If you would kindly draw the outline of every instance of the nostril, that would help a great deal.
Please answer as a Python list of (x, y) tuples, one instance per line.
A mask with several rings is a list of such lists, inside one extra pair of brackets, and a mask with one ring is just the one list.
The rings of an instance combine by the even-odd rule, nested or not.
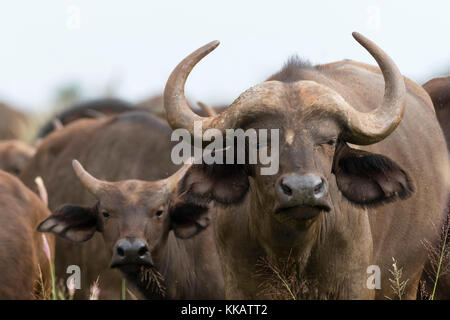
[(320, 192), (322, 188), (323, 182), (319, 183), (314, 189), (314, 193), (318, 193)]
[(143, 246), (145, 247), (141, 247), (138, 251), (138, 255), (141, 257), (145, 255), (148, 251), (147, 247)]
[(292, 189), (281, 181), (280, 186), (284, 194), (288, 195), (289, 196), (293, 195), (292, 194)]
[(313, 191), (315, 195), (319, 195), (319, 194), (323, 193), (325, 186), (325, 182), (322, 177), (321, 180), (322, 181), (315, 186)]
[(118, 247), (117, 249), (117, 253), (120, 257), (124, 257), (125, 256), (125, 252), (123, 248), (122, 247)]

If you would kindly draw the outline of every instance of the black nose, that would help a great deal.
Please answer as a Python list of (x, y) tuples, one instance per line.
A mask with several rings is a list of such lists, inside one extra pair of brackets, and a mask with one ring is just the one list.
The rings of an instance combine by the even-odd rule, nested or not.
[(277, 192), (279, 202), (282, 207), (286, 207), (298, 205), (307, 205), (314, 206), (322, 204), (327, 191), (327, 185), (324, 179), (314, 174), (307, 174), (303, 175), (293, 174), (283, 175), (278, 181)]
[(113, 254), (110, 266), (112, 268), (117, 267), (123, 265), (143, 265), (152, 266), (153, 264), (146, 241), (144, 240), (132, 238), (128, 238), (124, 239), (120, 239), (115, 245)]

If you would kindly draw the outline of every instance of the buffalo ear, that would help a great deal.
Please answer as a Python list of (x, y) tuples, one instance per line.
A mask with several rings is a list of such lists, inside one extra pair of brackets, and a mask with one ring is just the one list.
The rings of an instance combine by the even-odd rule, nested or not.
[(177, 237), (184, 239), (192, 237), (196, 235), (200, 232), (208, 227), (211, 221), (209, 213), (209, 209), (208, 205), (204, 204), (201, 205), (190, 202), (179, 201), (173, 205), (169, 209), (170, 218), (171, 224), (171, 228), (174, 232)]
[(197, 165), (193, 164), (187, 171), (180, 183), (178, 193), (183, 195), (183, 198), (191, 199), (194, 202), (203, 202), (213, 200), (217, 203), (224, 205), (235, 204), (243, 200), (249, 188), (249, 184), (248, 175), (245, 169), (244, 165), (236, 165), (217, 164), (209, 165), (203, 164)]
[(41, 232), (51, 232), (68, 240), (79, 242), (87, 241), (96, 233), (98, 223), (97, 216), (95, 209), (69, 205), (65, 205), (59, 208), (46, 219), (39, 224), (37, 230)]
[(378, 205), (400, 199), (405, 199), (411, 196), (414, 191), (414, 185), (408, 173), (402, 169), (399, 165), (389, 158), (379, 154), (374, 154), (366, 151), (350, 148), (346, 143), (340, 143), (335, 155), (333, 169), (338, 187), (346, 198), (355, 204), (366, 205)]

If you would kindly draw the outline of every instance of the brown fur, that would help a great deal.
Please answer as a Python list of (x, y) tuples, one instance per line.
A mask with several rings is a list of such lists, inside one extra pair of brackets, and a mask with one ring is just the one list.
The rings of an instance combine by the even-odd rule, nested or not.
[[(423, 87), (429, 94), (436, 110), (437, 117), (445, 136), (448, 148), (450, 145), (450, 76), (446, 77), (436, 78), (429, 81), (424, 84)], [(444, 271), (438, 281), (435, 299), (443, 299), (450, 300), (450, 270)], [(431, 263), (436, 264), (436, 260), (435, 262), (428, 262), (425, 268), (426, 271), (421, 279), (426, 283), (425, 289), (429, 295), (432, 292), (435, 280), (432, 270)], [(448, 248), (450, 245), (450, 238), (447, 237), (446, 243)], [(450, 216), (450, 205), (448, 213)]]
[(18, 111), (13, 109), (4, 103), (0, 103), (0, 140), (7, 139), (20, 139), (24, 136), (28, 123), (27, 117), (22, 113)]
[(429, 81), (424, 84), (423, 88), (427, 91), (433, 102), (438, 120), (444, 132), (445, 137), (448, 145), (450, 144), (450, 76), (446, 77), (436, 78)]
[[(1, 227), (0, 238), (0, 299), (29, 299), (42, 298), (39, 268), (42, 273), (42, 278), (45, 291), (48, 295), (51, 289), (51, 279), (49, 263), (43, 249), (42, 234), (37, 232), (36, 228), (41, 220), (46, 218), (51, 214), (41, 200), (15, 177), (3, 171), (0, 171), (0, 223)], [(46, 236), (50, 247), (53, 261), (54, 247), (54, 238), (51, 234)]]
[[(148, 98), (138, 103), (137, 106), (142, 109), (147, 111), (156, 116), (165, 120), (166, 120), (166, 113), (164, 109), (164, 101), (163, 95), (155, 95)], [(207, 111), (202, 108), (192, 108), (195, 113), (201, 116), (208, 116)], [(224, 110), (228, 106), (222, 105), (212, 106), (213, 111), (219, 113)], [(191, 106), (195, 106), (195, 104), (190, 103)]]
[(0, 169), (15, 175), (19, 175), (28, 163), (28, 162), (33, 156), (36, 150), (34, 147), (24, 142), (17, 140), (8, 140), (4, 141), (0, 141)]
[(112, 99), (100, 99), (84, 102), (74, 106), (55, 116), (42, 127), (39, 131), (37, 138), (43, 138), (55, 130), (54, 119), (58, 119), (62, 125), (66, 125), (74, 121), (85, 118), (96, 118), (105, 116), (109, 116), (126, 112), (128, 112), (139, 109), (137, 107), (122, 100), (110, 98)]

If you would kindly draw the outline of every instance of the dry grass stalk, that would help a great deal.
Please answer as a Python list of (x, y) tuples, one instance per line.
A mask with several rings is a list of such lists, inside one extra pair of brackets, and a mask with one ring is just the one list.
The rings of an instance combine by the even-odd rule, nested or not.
[(286, 300), (315, 299), (317, 296), (317, 290), (311, 290), (311, 288), (315, 288), (318, 286), (313, 286), (310, 279), (302, 279), (298, 272), (294, 262), (291, 258), (291, 254), (289, 254), (288, 258), (284, 261), (273, 262), (266, 257), (262, 257), (258, 260), (256, 276), (262, 280), (259, 287), (261, 295), (271, 299)]
[[(389, 270), (393, 278), (390, 278), (389, 280), (391, 284), (391, 287), (396, 297), (400, 300), (402, 300), (407, 284), (409, 280), (410, 279), (402, 280), (403, 275), (402, 272), (403, 268), (399, 268), (398, 266), (398, 262), (396, 261), (394, 257), (392, 257), (393, 262), (392, 267), (393, 268)], [(391, 299), (391, 298), (386, 296), (386, 298)]]
[(433, 287), (432, 291), (428, 296), (429, 300), (434, 300), (436, 293), (439, 278), (450, 273), (450, 246), (448, 245), (449, 239), (450, 217), (450, 205), (449, 210), (445, 221), (441, 228), (440, 232), (440, 236), (438, 242), (434, 244), (427, 240), (422, 242), (427, 251), (429, 263), (425, 269), (425, 273), (429, 282), (433, 281), (432, 287)]
[(151, 289), (154, 293), (158, 294), (162, 297), (165, 297), (166, 293), (166, 289), (164, 285), (164, 279), (163, 275), (153, 268), (146, 268), (142, 266), (141, 269), (141, 282), (147, 282), (146, 287), (146, 289)]

